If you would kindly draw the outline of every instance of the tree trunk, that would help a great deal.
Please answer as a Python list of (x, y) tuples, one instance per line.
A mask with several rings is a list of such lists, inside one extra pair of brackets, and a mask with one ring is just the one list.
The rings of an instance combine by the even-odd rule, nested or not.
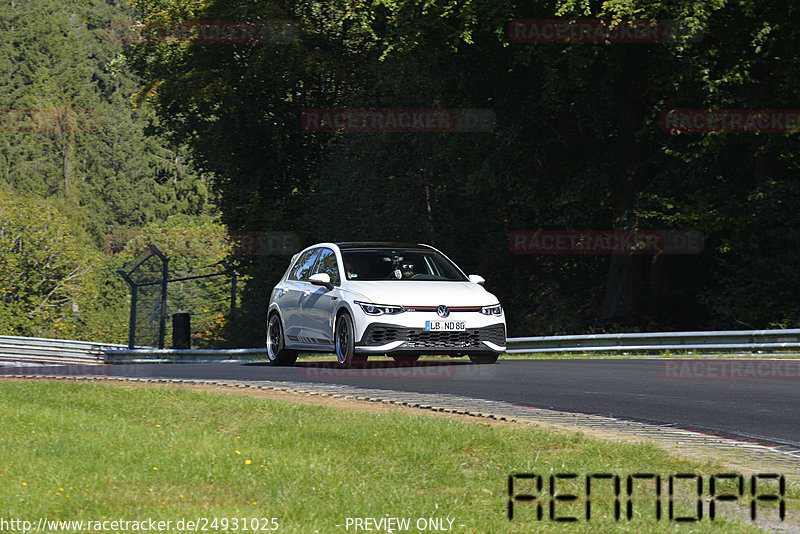
[[(619, 131), (620, 141), (618, 158), (619, 164), (618, 174), (621, 183), (617, 193), (614, 230), (629, 230), (632, 212), (635, 207), (635, 199), (643, 184), (644, 178), (641, 167), (644, 157), (643, 147), (638, 143), (635, 136), (643, 123), (644, 111), (640, 109), (631, 91), (625, 91), (627, 97), (620, 107), (621, 118)], [(610, 258), (606, 286), (601, 306), (601, 318), (605, 321), (620, 321), (627, 322), (635, 320), (640, 315), (644, 275), (649, 257), (645, 255), (614, 254)]]

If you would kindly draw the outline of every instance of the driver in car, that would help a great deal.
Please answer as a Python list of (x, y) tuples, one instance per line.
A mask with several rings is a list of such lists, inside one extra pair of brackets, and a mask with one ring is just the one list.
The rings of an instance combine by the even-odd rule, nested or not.
[(348, 280), (355, 279), (358, 275), (354, 271), (352, 264), (346, 261), (344, 263), (346, 275)]
[(414, 265), (412, 264), (403, 264), (402, 267), (402, 278), (406, 279), (407, 278), (411, 278), (414, 274)]

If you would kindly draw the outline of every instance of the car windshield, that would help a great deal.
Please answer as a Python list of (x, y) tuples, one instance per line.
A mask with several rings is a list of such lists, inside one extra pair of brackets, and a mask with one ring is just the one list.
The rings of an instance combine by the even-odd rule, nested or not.
[(364, 248), (342, 250), (342, 256), (347, 279), (360, 281), (393, 280), (466, 281), (467, 279), (455, 265), (439, 253), (433, 250), (417, 249)]

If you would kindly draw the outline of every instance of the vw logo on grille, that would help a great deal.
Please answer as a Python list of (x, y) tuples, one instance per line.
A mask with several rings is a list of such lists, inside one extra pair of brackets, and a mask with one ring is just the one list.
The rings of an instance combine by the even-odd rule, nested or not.
[(440, 317), (445, 318), (449, 316), (450, 315), (450, 311), (447, 306), (443, 305), (439, 305), (437, 309), (437, 313)]

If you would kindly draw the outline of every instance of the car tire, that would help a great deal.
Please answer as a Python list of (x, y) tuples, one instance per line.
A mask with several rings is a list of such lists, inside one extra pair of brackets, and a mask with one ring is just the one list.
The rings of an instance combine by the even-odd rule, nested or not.
[(272, 365), (281, 366), (291, 366), (296, 362), (298, 355), (298, 351), (287, 349), (285, 347), (282, 324), (278, 313), (272, 313), (269, 317), (267, 326), (266, 343), (267, 357)]
[(348, 368), (356, 361), (365, 361), (366, 358), (355, 356), (355, 346), (354, 331), (352, 319), (348, 313), (342, 312), (337, 316), (334, 331), (334, 347), (338, 366), (344, 369)]
[(418, 355), (414, 356), (406, 355), (392, 355), (392, 357), (396, 363), (401, 364), (413, 364), (417, 362), (420, 356)]
[(479, 364), (495, 364), (500, 354), (497, 353), (487, 352), (488, 353), (470, 354), (469, 357), (472, 363)]

